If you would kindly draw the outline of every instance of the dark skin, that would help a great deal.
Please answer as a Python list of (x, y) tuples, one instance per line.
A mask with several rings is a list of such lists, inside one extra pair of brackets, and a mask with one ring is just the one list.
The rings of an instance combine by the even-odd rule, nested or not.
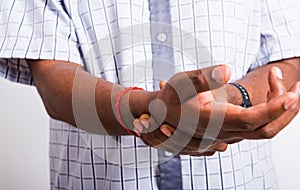
[[(249, 109), (245, 109), (239, 106), (241, 99), (239, 92), (234, 87), (226, 86), (227, 104), (225, 104), (225, 116), (218, 137), (219, 145), (205, 146), (209, 149), (204, 152), (195, 151), (203, 140), (203, 132), (206, 128), (205, 124), (209, 119), (215, 101), (211, 99), (203, 104), (199, 104), (199, 98), (207, 98), (204, 92), (213, 94), (217, 97), (218, 88), (222, 86), (229, 80), (230, 75), (227, 66), (218, 66), (218, 73), (222, 73), (216, 81), (212, 76), (212, 72), (216, 67), (176, 74), (159, 92), (134, 91), (125, 94), (122, 98), (120, 106), (121, 115), (125, 123), (130, 127), (134, 119), (146, 113), (151, 114), (155, 121), (160, 120), (160, 107), (150, 113), (149, 105), (152, 100), (157, 99), (164, 103), (167, 109), (166, 117), (161, 121), (177, 127), (179, 132), (176, 139), (169, 142), (168, 146), (157, 147), (171, 152), (201, 156), (200, 155), (212, 154), (215, 150), (224, 150), (229, 140), (252, 139), (261, 139), (273, 137), (295, 117), (299, 109), (297, 89), (299, 85), (300, 62), (298, 58), (294, 58), (260, 67), (251, 72), (238, 82), (246, 87), (249, 93), (252, 101), (255, 106)], [(93, 133), (116, 135), (124, 135), (128, 134), (120, 124), (114, 113), (114, 101), (124, 87), (116, 85), (102, 79), (94, 77), (75, 64), (61, 61), (39, 60), (35, 61), (31, 60), (30, 67), (34, 81), (50, 116), (56, 119), (64, 121), (76, 127), (82, 128)], [(147, 132), (148, 138), (141, 138), (147, 145), (154, 146), (166, 140), (166, 136), (158, 128), (160, 124), (156, 126), (152, 123), (151, 132)], [(198, 119), (194, 131), (189, 129), (190, 117), (181, 117), (180, 113), (183, 108), (191, 113), (200, 111), (201, 115)], [(274, 66), (279, 67), (284, 74), (284, 81), (273, 80), (271, 74), (268, 81), (268, 72)], [(189, 86), (185, 81), (191, 81), (195, 91), (183, 90), (183, 98), (180, 102), (174, 87), (182, 88)], [(74, 101), (79, 103), (80, 110), (78, 123), (78, 115), (74, 118), (74, 108)], [(87, 114), (95, 110), (101, 125)], [(184, 135), (188, 138), (187, 145), (182, 145), (178, 143), (185, 139)], [(184, 129), (178, 124), (178, 118), (183, 118)], [(271, 91), (268, 102), (267, 94), (270, 82)], [(74, 92), (74, 87), (79, 89), (81, 93)], [(85, 126), (79, 125), (80, 121), (85, 121)], [(130, 113), (126, 109), (126, 105), (129, 105)], [(286, 107), (287, 103), (296, 106)], [(224, 105), (219, 112), (224, 112)], [(259, 88), (255, 87), (260, 84)]]
[[(50, 116), (54, 118), (68, 123), (78, 128), (75, 117), (74, 117), (72, 101), (74, 94), (73, 87), (75, 82), (80, 85), (82, 94), (77, 101), (82, 101), (85, 106), (80, 108), (85, 110), (88, 109), (88, 105), (90, 94), (95, 94), (95, 104), (98, 115), (106, 132), (111, 135), (128, 135), (127, 131), (121, 126), (114, 113), (114, 102), (119, 93), (125, 88), (123, 87), (93, 76), (88, 73), (76, 64), (62, 61), (42, 60), (31, 60), (29, 63), (35, 84), (40, 94), (47, 111)], [(122, 115), (122, 117), (126, 124), (131, 124), (136, 116), (137, 118), (144, 113), (149, 113), (148, 107), (150, 102), (158, 96), (158, 94), (169, 94), (168, 89), (163, 89), (165, 90), (155, 92), (139, 91), (133, 91), (124, 95), (121, 102), (120, 108)], [(127, 115), (126, 111), (122, 113), (123, 105), (126, 105), (129, 104), (131, 113)], [(220, 83), (214, 82), (216, 86), (222, 86), (223, 82)], [(211, 72), (212, 68), (210, 68), (205, 71), (207, 73)], [(104, 131), (99, 131), (99, 134), (104, 134)], [(101, 126), (92, 126), (96, 128), (101, 128)], [(124, 102), (129, 98), (129, 102)], [(176, 102), (178, 97), (174, 98)], [(134, 118), (130, 118), (131, 114)], [(76, 75), (77, 80), (74, 80)]]
[[(222, 129), (217, 138), (212, 145), (218, 147), (224, 151), (226, 148), (226, 143), (233, 143), (245, 139), (267, 139), (272, 138), (282, 130), (295, 116), (298, 112), (299, 108), (299, 98), (298, 98), (300, 83), (298, 82), (299, 78), (299, 59), (298, 58), (287, 60), (266, 65), (249, 73), (242, 79), (236, 82), (243, 85), (249, 92), (254, 107), (246, 109), (234, 106), (231, 104), (240, 105), (242, 101), (241, 97), (234, 87), (230, 85), (226, 85), (226, 92), (233, 92), (227, 96), (226, 102), (233, 103), (226, 105), (226, 111), (224, 121), (222, 124)], [(152, 126), (156, 130), (158, 123), (148, 115), (143, 115), (135, 121), (136, 129), (141, 129), (142, 135), (142, 139), (152, 139), (151, 135), (157, 135), (160, 133), (148, 133), (145, 129), (140, 127), (142, 123), (148, 126)], [(206, 104), (211, 105), (217, 100), (221, 93), (216, 90), (210, 91), (198, 94), (198, 100), (202, 106), (206, 108)], [(177, 139), (173, 141), (184, 150), (187, 150), (182, 152), (191, 154), (193, 147), (196, 156), (199, 151), (200, 141), (192, 141), (187, 145), (180, 143), (183, 142)], [(175, 132), (175, 128), (165, 124), (159, 128), (166, 136), (164, 140), (167, 140)], [(205, 125), (207, 125), (205, 118), (210, 116), (205, 115), (205, 108), (203, 112), (203, 131), (206, 130)], [(284, 81), (281, 76), (276, 78), (276, 73), (280, 72), (279, 67), (283, 72)], [(162, 140), (153, 142), (150, 146), (156, 146), (162, 144)], [(265, 106), (269, 107), (266, 112), (262, 111)], [(198, 138), (204, 133), (200, 131)], [(212, 154), (215, 152), (212, 148), (210, 152)], [(266, 117), (261, 117), (262, 113)], [(256, 87), (259, 83), (259, 88)], [(168, 144), (164, 143), (165, 147)]]

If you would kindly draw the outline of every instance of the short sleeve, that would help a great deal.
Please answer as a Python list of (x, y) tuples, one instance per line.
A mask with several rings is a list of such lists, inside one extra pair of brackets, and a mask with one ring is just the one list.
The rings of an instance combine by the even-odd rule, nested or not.
[(37, 59), (58, 60), (62, 60), (81, 64), (80, 52), (74, 26), (72, 19), (72, 7), (71, 3), (57, 0), (30, 0), (24, 1), (14, 0), (8, 0), (6, 1), (1, 1), (0, 8), (0, 76), (8, 79), (12, 81), (27, 84), (32, 84), (32, 78), (26, 59)]
[(300, 56), (300, 18), (299, 14), (300, 8), (300, 0), (262, 0), (261, 15), (261, 45), (260, 50), (258, 54), (258, 64), (257, 66), (266, 64), (272, 62), (281, 60)]

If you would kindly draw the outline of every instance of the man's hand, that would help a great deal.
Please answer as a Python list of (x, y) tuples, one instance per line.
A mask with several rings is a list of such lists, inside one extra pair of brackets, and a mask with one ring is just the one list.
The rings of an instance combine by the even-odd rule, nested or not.
[(288, 125), (297, 114), (299, 110), (299, 103), (300, 82), (296, 82), (288, 92), (286, 89), (283, 80), (282, 74), (279, 68), (275, 67), (270, 70), (268, 77), (269, 89), (267, 93), (267, 102), (242, 111), (242, 114), (249, 115), (248, 119), (240, 119), (238, 124), (236, 126), (236, 131), (233, 130), (229, 132), (222, 134), (221, 138), (227, 138), (232, 135), (234, 135), (242, 139), (267, 139), (272, 138)]
[[(218, 134), (217, 139), (226, 140), (236, 137), (245, 138), (270, 138), (290, 122), (298, 111), (298, 100), (299, 84), (295, 82), (300, 80), (300, 59), (293, 59), (260, 67), (249, 73), (246, 77), (239, 81), (249, 92), (254, 107), (246, 109), (225, 102), (224, 97), (220, 100), (214, 101), (205, 101), (206, 96), (199, 98), (197, 94), (212, 90), (219, 89), (230, 79), (230, 72), (228, 67), (224, 65), (211, 67), (193, 71), (180, 73), (171, 78), (161, 90), (156, 92), (134, 91), (125, 95), (121, 102), (120, 111), (124, 110), (122, 105), (129, 105), (131, 112), (121, 112), (122, 117), (130, 123), (137, 117), (145, 113), (150, 113), (156, 124), (151, 125), (148, 130), (155, 131), (164, 123), (175, 126), (177, 130), (171, 136), (181, 139), (175, 143), (187, 144), (193, 135), (196, 139), (209, 138), (215, 140), (214, 135)], [(53, 118), (64, 121), (93, 133), (117, 135), (128, 135), (127, 131), (123, 129), (116, 117), (113, 108), (113, 101), (119, 92), (124, 88), (99, 78), (92, 76), (77, 65), (68, 62), (45, 60), (30, 61), (30, 68), (36, 85), (48, 112)], [(267, 72), (273, 65), (278, 66), (283, 72), (285, 89), (276, 95), (269, 95), (269, 102), (266, 94), (269, 88)], [(75, 102), (80, 102), (81, 117), (84, 125), (79, 125), (74, 115), (74, 95), (74, 86), (81, 87), (77, 91), (86, 93), (76, 93), (78, 96)], [(91, 111), (95, 113), (95, 121), (100, 119), (102, 127), (91, 118)], [(74, 85), (74, 77), (81, 79)], [(213, 131), (207, 130), (207, 126), (212, 126)], [(187, 139), (181, 133), (187, 134)], [(128, 114), (133, 119), (127, 118)]]
[[(206, 138), (224, 140), (235, 138), (259, 139), (264, 138), (269, 138), (270, 134), (266, 134), (262, 132), (254, 136), (253, 132), (264, 126), (274, 125), (278, 120), (281, 124), (284, 120), (285, 125), (298, 113), (298, 96), (297, 92), (298, 84), (296, 83), (290, 91), (277, 96), (273, 98), (268, 102), (257, 105), (246, 109), (238, 105), (234, 105), (226, 102), (225, 94), (218, 92), (219, 96), (215, 99), (213, 91), (209, 92), (204, 92), (209, 90), (210, 85), (214, 91), (214, 81), (209, 78), (210, 75), (204, 74), (197, 71), (200, 77), (198, 78), (192, 76), (197, 72), (193, 71), (187, 73), (181, 73), (170, 79), (158, 94), (157, 98), (159, 101), (154, 105), (152, 110), (150, 109), (151, 115), (158, 124), (166, 123), (177, 128), (188, 135), (198, 138)], [(272, 76), (276, 73), (269, 71), (270, 78), (276, 78), (276, 80), (270, 81), (271, 90), (279, 86), (276, 91), (286, 92), (284, 85), (277, 85), (283, 81), (276, 76)], [(226, 72), (224, 72), (226, 80), (227, 79)]]
[(148, 114), (144, 114), (139, 118), (134, 121), (135, 133), (139, 134), (140, 138), (146, 145), (163, 150), (177, 154), (189, 155), (194, 156), (212, 156), (215, 152), (219, 151), (220, 152), (224, 152), (227, 148), (227, 143), (219, 142), (214, 142), (208, 139), (199, 139), (188, 136), (184, 133), (176, 132), (181, 134), (177, 135), (183, 139), (190, 139), (183, 144), (181, 140), (177, 141), (171, 137), (175, 132), (175, 128), (170, 126), (171, 125), (165, 124), (161, 125), (159, 129), (155, 129), (154, 131), (150, 132), (144, 132), (143, 129), (147, 130), (151, 126), (157, 126), (157, 123)]
[[(287, 92), (282, 79), (282, 75), (280, 69), (275, 67), (270, 70), (268, 77), (269, 90), (266, 104), (262, 103), (251, 108), (246, 109), (239, 106), (228, 103), (220, 102), (220, 89), (198, 93), (196, 97), (189, 98), (182, 106), (189, 106), (189, 108), (193, 108), (194, 103), (200, 105), (200, 113), (199, 122), (196, 130), (190, 130), (189, 120), (193, 120), (193, 118), (188, 117), (179, 119), (186, 121), (185, 130), (179, 129), (177, 134), (177, 138), (173, 138), (173, 142), (169, 140), (169, 146), (173, 146), (177, 152), (181, 149), (180, 153), (189, 154), (201, 150), (201, 141), (202, 143), (204, 138), (206, 142), (208, 138), (212, 144), (217, 137), (217, 142), (231, 143), (239, 141), (243, 139), (259, 139), (272, 138), (292, 120), (298, 112), (299, 108), (299, 95), (300, 83), (298, 82)], [(142, 135), (145, 143), (151, 145), (155, 144), (151, 140), (156, 136), (161, 136), (160, 132), (156, 132), (154, 137), (153, 133), (148, 133)], [(165, 140), (175, 131), (168, 125), (161, 126), (161, 130), (165, 135)], [(156, 130), (158, 123), (153, 119), (148, 121), (144, 119), (143, 122), (145, 127), (151, 125), (150, 129)], [(210, 145), (203, 148), (209, 152), (209, 150), (215, 151), (218, 149), (211, 149)], [(163, 140), (155, 143), (160, 144)], [(166, 148), (166, 143), (163, 144), (164, 148)], [(213, 146), (217, 144), (214, 142)]]
[[(192, 97), (196, 97), (198, 92), (203, 92), (221, 87), (227, 82), (230, 77), (230, 71), (228, 67), (224, 65), (220, 65), (198, 70), (179, 73), (172, 77), (167, 84), (161, 82), (161, 90), (155, 93), (156, 95), (150, 104), (150, 112), (154, 112), (157, 117), (156, 119), (150, 118), (149, 114), (144, 114), (138, 119), (134, 120), (134, 130), (147, 145), (160, 149), (166, 150), (170, 152), (197, 156), (212, 155), (217, 151), (225, 151), (227, 147), (227, 144), (222, 142), (214, 142), (209, 139), (201, 139), (193, 138), (185, 133), (177, 131), (167, 124), (163, 124), (167, 110), (180, 111), (181, 104)], [(174, 138), (168, 139), (174, 133), (178, 138), (172, 139)], [(171, 114), (170, 120), (177, 118)], [(164, 129), (169, 132), (169, 134), (163, 133)], [(158, 128), (162, 123), (161, 130)]]

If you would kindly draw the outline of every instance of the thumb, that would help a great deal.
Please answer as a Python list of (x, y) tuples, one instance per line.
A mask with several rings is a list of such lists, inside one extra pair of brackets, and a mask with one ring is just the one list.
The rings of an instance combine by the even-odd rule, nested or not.
[(276, 97), (285, 93), (286, 91), (286, 89), (283, 82), (283, 78), (281, 70), (277, 67), (272, 67), (268, 74), (268, 78), (269, 88), (270, 88), (267, 95), (268, 101), (275, 97)]
[(202, 92), (212, 90), (220, 87), (227, 83), (230, 78), (231, 73), (230, 69), (227, 65), (223, 64), (221, 65), (213, 66), (198, 70), (191, 71), (187, 72), (188, 77), (191, 79), (194, 85), (197, 92)]
[(230, 78), (230, 68), (224, 64), (220, 65), (208, 67), (201, 69), (178, 73), (171, 77), (171, 79), (167, 82), (165, 86), (171, 86), (175, 91), (179, 97), (182, 103), (183, 102), (192, 97), (197, 95), (197, 93), (208, 91), (219, 88), (225, 85)]

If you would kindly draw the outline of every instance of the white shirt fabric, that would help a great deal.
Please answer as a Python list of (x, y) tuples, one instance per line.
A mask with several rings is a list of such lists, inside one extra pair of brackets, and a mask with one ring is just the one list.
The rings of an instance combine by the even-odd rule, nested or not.
[[(147, 0), (132, 1), (124, 0), (12, 0), (8, 1), (0, 0), (0, 76), (10, 80), (26, 84), (32, 84), (32, 77), (25, 59), (45, 59), (69, 61), (83, 65), (91, 74), (125, 86), (138, 86), (150, 91), (153, 89), (152, 57), (149, 27), (149, 9)], [(294, 0), (171, 0), (171, 9), (172, 25), (181, 32), (173, 33), (173, 43), (177, 48), (174, 52), (174, 58), (177, 70), (189, 70), (206, 67), (214, 64), (227, 63), (232, 69), (232, 81), (242, 77), (249, 70), (273, 61), (300, 56), (300, 18), (297, 11), (300, 10), (300, 1)], [(109, 189), (113, 190), (158, 189), (157, 182), (159, 178), (157, 150), (146, 146), (140, 139), (130, 136), (117, 136), (93, 135), (62, 122), (50, 120), (50, 155), (51, 189)], [(183, 189), (277, 189), (277, 181), (272, 161), (271, 146), (269, 140), (245, 141), (229, 146), (228, 150), (210, 157), (201, 157), (181, 156), (183, 185)], [(210, 54), (213, 59), (203, 59), (199, 56), (202, 51)], [(194, 43), (185, 43), (185, 35), (194, 37)], [(195, 55), (191, 60), (187, 55)], [(165, 37), (160, 35), (161, 40)]]

